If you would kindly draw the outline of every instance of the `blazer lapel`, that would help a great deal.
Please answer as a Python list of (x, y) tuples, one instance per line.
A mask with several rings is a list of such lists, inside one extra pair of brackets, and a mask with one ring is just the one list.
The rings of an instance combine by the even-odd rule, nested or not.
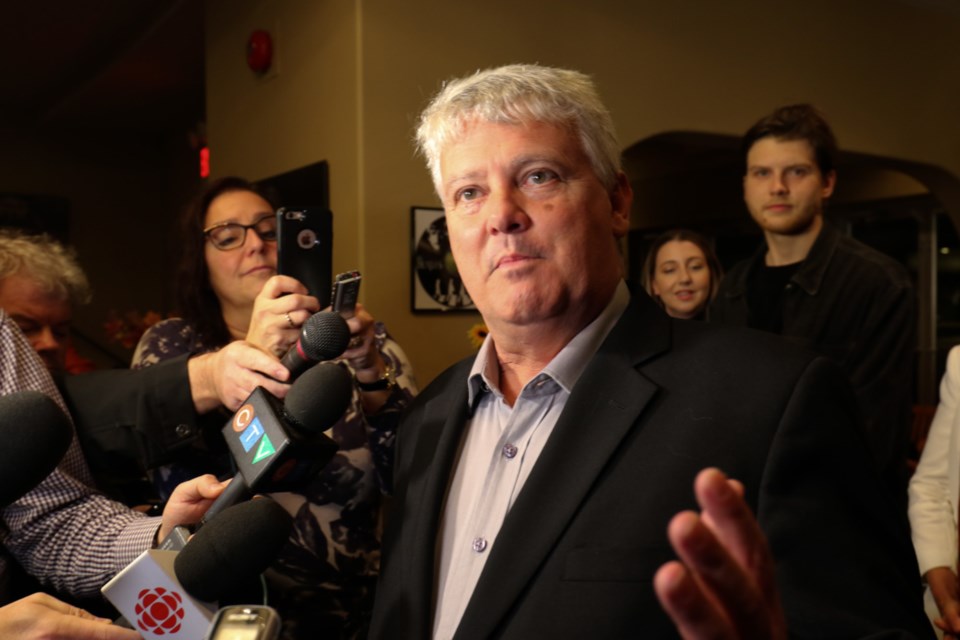
[(587, 495), (591, 486), (657, 391), (657, 387), (637, 371), (639, 364), (669, 348), (670, 336), (669, 321), (646, 296), (635, 294), (630, 305), (591, 361), (574, 388), (554, 431), (505, 521), (456, 633), (457, 640), (490, 637), (550, 552)]

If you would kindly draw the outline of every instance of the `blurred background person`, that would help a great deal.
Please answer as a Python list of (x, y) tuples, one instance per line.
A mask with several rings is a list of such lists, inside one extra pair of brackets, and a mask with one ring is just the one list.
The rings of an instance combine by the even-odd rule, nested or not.
[(938, 635), (953, 638), (960, 637), (960, 583), (957, 576), (958, 550), (958, 495), (960, 491), (960, 415), (958, 411), (958, 398), (960, 394), (960, 347), (954, 347), (948, 354), (946, 371), (941, 383), (939, 404), (934, 417), (916, 470), (909, 482), (909, 515), (914, 545), (921, 573), (927, 586), (925, 596), (925, 607), (929, 616), (936, 626)]
[(665, 310), (671, 317), (683, 319), (704, 319), (708, 305), (714, 300), (723, 274), (722, 267), (707, 238), (696, 232), (684, 229), (675, 229), (663, 233), (654, 240), (648, 251), (641, 276), (642, 286)]
[[(72, 350), (70, 337), (73, 312), (76, 307), (88, 303), (92, 296), (87, 277), (78, 263), (75, 253), (48, 235), (30, 235), (9, 229), (0, 229), (0, 306), (18, 326), (56, 380), (68, 372), (68, 356)], [(73, 362), (80, 364), (80, 358), (73, 358)], [(83, 363), (82, 369), (89, 368)]]
[[(399, 414), (417, 391), (409, 361), (397, 343), (360, 303), (348, 322), (352, 338), (342, 358), (352, 371), (356, 381), (353, 402), (340, 422), (327, 432), (341, 448), (324, 470), (298, 493), (271, 494), (295, 516), (295, 528), (289, 544), (267, 576), (273, 605), (282, 613), (285, 638), (333, 638), (362, 636), (372, 607), (373, 591), (379, 570), (381, 490), (388, 490), (392, 471), (392, 448)], [(181, 223), (183, 253), (178, 278), (181, 317), (164, 320), (150, 328), (141, 339), (130, 366), (139, 369), (187, 353), (193, 355), (217, 350), (234, 340), (244, 340), (279, 358), (297, 341), (303, 323), (319, 309), (319, 303), (298, 280), (276, 274), (277, 258), (275, 207), (255, 185), (235, 176), (212, 181), (184, 212)], [(223, 473), (222, 462), (228, 459), (220, 432), (222, 415), (204, 444), (157, 473), (161, 491), (198, 469)], [(228, 410), (235, 410), (253, 388), (240, 387)]]

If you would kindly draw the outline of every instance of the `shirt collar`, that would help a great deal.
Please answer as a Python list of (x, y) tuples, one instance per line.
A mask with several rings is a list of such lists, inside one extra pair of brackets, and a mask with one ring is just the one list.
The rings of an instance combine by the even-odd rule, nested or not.
[[(625, 310), (629, 304), (630, 294), (625, 282), (621, 279), (605, 309), (588, 325), (575, 336), (547, 365), (539, 375), (527, 384), (545, 375), (550, 377), (569, 393), (593, 356)], [(493, 335), (488, 335), (481, 346), (468, 377), (468, 403), (472, 410), (476, 402), (483, 393), (491, 391), (500, 397), (499, 384), (499, 368), (493, 343)]]

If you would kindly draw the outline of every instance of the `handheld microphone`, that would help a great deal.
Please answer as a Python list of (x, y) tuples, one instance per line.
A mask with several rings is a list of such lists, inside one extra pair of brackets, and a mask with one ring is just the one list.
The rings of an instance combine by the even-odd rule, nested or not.
[(231, 507), (194, 536), (181, 551), (153, 549), (147, 550), (106, 584), (101, 591), (123, 616), (130, 626), (149, 639), (168, 640), (179, 638), (189, 640), (204, 637), (218, 608), (216, 602), (235, 595), (237, 585), (247, 584), (270, 566), (289, 537), (293, 521), (291, 516), (274, 501), (264, 498)]
[(337, 452), (338, 445), (323, 433), (340, 419), (352, 398), (353, 388), (352, 379), (346, 368), (334, 363), (322, 363), (307, 370), (291, 387), (283, 403), (260, 387), (256, 388), (223, 428), (222, 432), (239, 470), (231, 482), (209, 508), (201, 521), (203, 525), (225, 508), (239, 502), (255, 492), (289, 490), (301, 485), (321, 470)]
[(322, 311), (314, 314), (304, 323), (297, 341), (281, 359), (281, 363), (290, 371), (290, 381), (294, 380), (317, 362), (336, 358), (346, 350), (350, 337), (350, 332), (345, 320), (340, 314), (330, 311)]
[(293, 517), (271, 498), (258, 498), (229, 507), (194, 535), (174, 560), (175, 574), (183, 588), (191, 595), (201, 600), (224, 602), (237, 592), (237, 588), (248, 584), (270, 566), (288, 541), (293, 525)]
[(0, 483), (0, 507), (7, 506), (31, 490), (52, 472), (67, 451), (73, 436), (71, 424), (66, 414), (52, 398), (38, 391), (21, 391), (0, 397), (0, 432), (2, 439), (0, 450), (0, 467), (3, 471)]

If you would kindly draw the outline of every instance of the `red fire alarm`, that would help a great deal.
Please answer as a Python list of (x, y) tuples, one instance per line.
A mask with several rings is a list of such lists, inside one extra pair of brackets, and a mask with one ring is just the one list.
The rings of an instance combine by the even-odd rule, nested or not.
[(264, 73), (271, 67), (273, 51), (272, 40), (269, 33), (264, 30), (255, 30), (251, 34), (248, 40), (247, 47), (247, 63), (250, 69), (257, 73)]

